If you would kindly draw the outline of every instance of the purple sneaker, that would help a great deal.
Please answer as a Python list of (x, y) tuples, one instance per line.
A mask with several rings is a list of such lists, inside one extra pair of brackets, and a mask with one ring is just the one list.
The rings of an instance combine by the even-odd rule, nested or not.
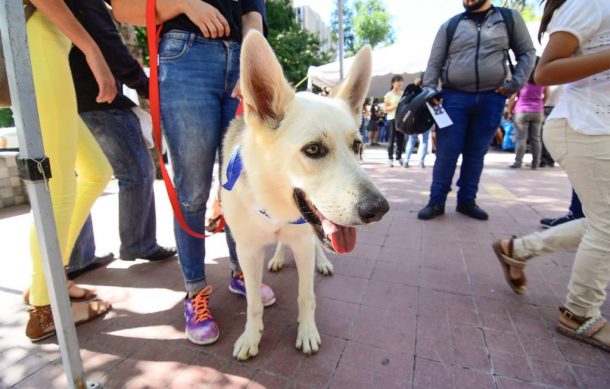
[[(233, 293), (241, 295), (245, 297), (246, 293), (245, 283), (243, 274), (238, 275), (232, 274), (231, 281), (229, 285), (229, 290)], [(266, 307), (270, 306), (274, 304), (276, 300), (273, 290), (266, 284), (261, 284), (261, 295), (263, 306)]]
[(209, 285), (202, 290), (192, 299), (186, 298), (184, 302), (186, 325), (185, 331), (188, 340), (194, 344), (203, 345), (213, 344), (219, 338), (220, 332), (218, 327), (212, 316), (211, 312), (208, 305), (209, 297), (214, 289)]

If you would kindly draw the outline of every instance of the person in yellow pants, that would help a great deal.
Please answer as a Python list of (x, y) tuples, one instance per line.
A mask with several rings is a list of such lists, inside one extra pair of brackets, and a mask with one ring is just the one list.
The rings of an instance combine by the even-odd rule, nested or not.
[[(73, 246), (94, 202), (101, 193), (112, 175), (111, 167), (97, 143), (78, 115), (75, 93), (68, 60), (69, 51), (73, 43), (87, 54), (88, 63), (97, 80), (100, 90), (98, 102), (111, 102), (116, 94), (115, 82), (101, 53), (95, 43), (74, 17), (62, 0), (33, 0), (37, 10), (27, 22), (27, 33), (30, 51), (34, 84), (45, 152), (51, 163), (52, 177), (48, 182), (54, 212), (59, 244), (63, 261), (66, 265)], [(28, 299), (30, 304), (26, 335), (33, 341), (41, 340), (55, 333), (50, 304), (35, 229), (31, 230), (31, 250), (33, 269)], [(104, 314), (110, 309), (110, 304), (100, 301), (77, 303), (73, 301), (96, 297), (92, 292), (70, 284), (73, 318), (77, 324), (91, 320)]]

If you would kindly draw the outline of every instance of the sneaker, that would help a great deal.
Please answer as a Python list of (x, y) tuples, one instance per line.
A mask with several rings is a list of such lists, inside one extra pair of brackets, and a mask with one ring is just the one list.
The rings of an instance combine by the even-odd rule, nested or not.
[(395, 166), (394, 165), (393, 159), (392, 161), (391, 158), (388, 162), (388, 166), (391, 167)]
[[(232, 293), (240, 295), (246, 297), (246, 290), (244, 278), (243, 273), (238, 275), (232, 274), (231, 281), (229, 285), (229, 289)], [(276, 300), (273, 290), (266, 284), (261, 284), (261, 295), (263, 306), (266, 307), (270, 306), (274, 304)]]
[(425, 163), (424, 162), (420, 162), (419, 165), (420, 168), (425, 168)]
[(457, 212), (478, 220), (488, 220), (489, 217), (487, 213), (478, 206), (475, 202), (468, 203), (458, 204), (456, 208)]
[(442, 206), (435, 204), (429, 204), (421, 210), (419, 212), (417, 216), (419, 220), (428, 220), (444, 214), (444, 206)]
[(403, 165), (404, 168), (409, 168), (410, 166), (408, 161), (406, 161)]
[(185, 332), (188, 340), (194, 344), (203, 345), (213, 344), (219, 337), (220, 333), (218, 326), (214, 320), (208, 305), (210, 296), (213, 290), (212, 286), (208, 285), (197, 294), (194, 298), (190, 299), (187, 296), (184, 301), (186, 325)]
[(516, 162), (514, 163), (509, 166), (509, 168), (516, 169), (521, 168), (521, 163), (518, 163)]
[(399, 166), (403, 167), (401, 166), (403, 166), (403, 161), (402, 159), (398, 159), (397, 161)]
[(527, 163), (526, 166), (527, 167), (531, 168), (533, 170), (538, 170), (536, 169), (540, 166), (539, 163), (535, 163), (531, 162), (533, 163)]
[(174, 247), (163, 247), (159, 246), (154, 252), (147, 256), (137, 257), (133, 257), (125, 256), (121, 255), (121, 260), (126, 261), (133, 261), (137, 258), (145, 259), (152, 262), (155, 261), (162, 261), (174, 257), (177, 253), (177, 249)]
[(540, 220), (540, 224), (545, 228), (549, 228), (552, 227), (572, 221), (576, 219), (571, 213), (569, 213), (565, 215), (560, 217), (552, 218), (544, 218)]

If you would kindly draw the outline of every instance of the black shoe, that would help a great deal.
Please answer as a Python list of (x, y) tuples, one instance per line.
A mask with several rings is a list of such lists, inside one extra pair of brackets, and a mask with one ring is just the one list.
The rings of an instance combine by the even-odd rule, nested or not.
[[(174, 247), (170, 247), (166, 248), (164, 247), (160, 247), (151, 254), (147, 256), (137, 257), (143, 259), (150, 261), (160, 261), (174, 257), (177, 253), (177, 249)], [(137, 258), (127, 257), (121, 257), (122, 260), (127, 261), (133, 261)]]
[(516, 162), (512, 164), (508, 167), (510, 168), (517, 169), (517, 168), (521, 168), (521, 164), (520, 163), (516, 163)]
[(560, 217), (552, 218), (544, 218), (540, 220), (540, 224), (545, 228), (549, 228), (575, 220), (576, 219), (571, 213)]
[(417, 216), (419, 220), (428, 220), (444, 214), (444, 206), (442, 206), (435, 204), (428, 204), (427, 206), (420, 210)]
[(472, 202), (473, 203), (466, 203), (457, 205), (456, 211), (472, 218), (479, 220), (488, 220), (489, 217), (487, 213), (479, 207), (476, 203)]
[(66, 272), (66, 275), (69, 280), (73, 280), (83, 274), (96, 269), (107, 265), (114, 261), (115, 257), (113, 253), (110, 252), (101, 256), (96, 256), (90, 264), (80, 269)]

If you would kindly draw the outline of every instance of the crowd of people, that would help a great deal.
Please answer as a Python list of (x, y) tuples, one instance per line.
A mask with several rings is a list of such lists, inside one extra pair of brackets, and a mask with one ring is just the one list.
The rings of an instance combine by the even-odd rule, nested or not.
[[(439, 28), (421, 84), (425, 87), (440, 88), (440, 102), (453, 123), (435, 130), (436, 154), (428, 203), (416, 216), (425, 221), (443, 215), (460, 155), (456, 211), (474, 219), (487, 220), (490, 216), (475, 203), (485, 158), (505, 111), (517, 127), (515, 169), (522, 166), (528, 137), (533, 155), (531, 169), (537, 169), (544, 161), (543, 143), (555, 161), (565, 170), (574, 188), (572, 208), (565, 217), (540, 221), (550, 228), (523, 237), (499, 240), (492, 245), (508, 285), (518, 294), (527, 289), (526, 264), (533, 257), (559, 250), (577, 250), (565, 303), (560, 309), (558, 329), (561, 333), (610, 352), (610, 328), (600, 312), (610, 275), (610, 5), (604, 0), (546, 0), (540, 31), (550, 39), (535, 69), (535, 48), (520, 13), (493, 6), (490, 0), (461, 0), (466, 11), (450, 19)], [(187, 234), (179, 225), (174, 226), (177, 249), (159, 246), (156, 241), (153, 184), (154, 170), (133, 104), (120, 93), (121, 82), (133, 87), (146, 99), (148, 79), (122, 44), (103, 0), (31, 0), (38, 9), (26, 24), (44, 145), (54, 174), (49, 183), (62, 258), (66, 266), (76, 246), (93, 244), (84, 229), (91, 207), (113, 174), (119, 181), (120, 257), (125, 260), (140, 258), (156, 261), (178, 255), (185, 286), (184, 312), (186, 338), (197, 345), (211, 344), (221, 335), (208, 304), (213, 289), (205, 280), (205, 241)], [(159, 43), (161, 115), (182, 212), (190, 229), (203, 234), (207, 200), (211, 189), (213, 167), (221, 139), (239, 104), (239, 44), (249, 30), (266, 31), (264, 0), (157, 0), (157, 23), (163, 24)], [(362, 133), (372, 146), (387, 140), (389, 165), (407, 167), (416, 142), (421, 144), (419, 167), (424, 167), (431, 128), (424, 129), (422, 139), (399, 132), (394, 122), (404, 80), (396, 75), (383, 101), (369, 100), (363, 107)], [(53, 335), (55, 331), (36, 235), (33, 228), (31, 244), (33, 271), (31, 284), (26, 297), (30, 307), (26, 334), (33, 342)], [(112, 307), (98, 298), (94, 292), (69, 283), (74, 320), (78, 324), (100, 317)], [(122, 22), (144, 25), (146, 0), (112, 0), (113, 12)], [(246, 292), (229, 226), (225, 230), (232, 268), (227, 283), (231, 291), (245, 296)], [(542, 128), (549, 95), (547, 85), (567, 84)], [(276, 301), (270, 286), (262, 285), (263, 304)], [(506, 53), (514, 52), (515, 66)]]

